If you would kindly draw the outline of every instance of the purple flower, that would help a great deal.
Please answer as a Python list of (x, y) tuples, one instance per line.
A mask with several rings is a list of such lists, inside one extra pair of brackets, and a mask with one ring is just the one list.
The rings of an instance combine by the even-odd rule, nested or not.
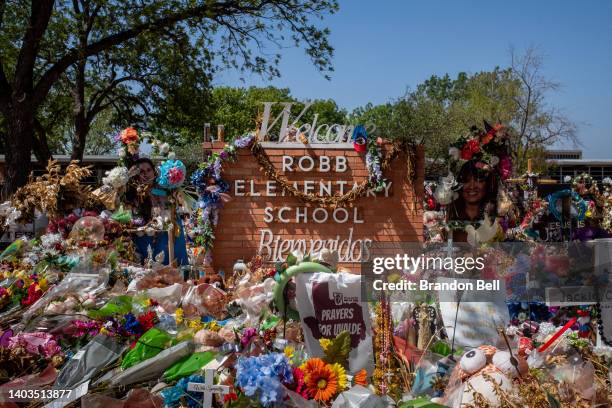
[(214, 163), (213, 166), (213, 170), (214, 178), (218, 180), (219, 178), (220, 180), (221, 176), (222, 163), (220, 159), (221, 158), (217, 158)]
[(254, 138), (254, 134), (250, 134), (235, 140), (233, 144), (237, 148), (243, 148), (247, 147), (253, 142)]
[(228, 160), (226, 159), (230, 156), (228, 154), (225, 150), (221, 152), (219, 156), (221, 160)]
[(241, 340), (240, 340), (243, 347), (247, 347), (246, 346), (252, 339), (254, 337), (257, 335), (257, 329), (253, 328), (254, 327), (249, 327), (244, 330)]

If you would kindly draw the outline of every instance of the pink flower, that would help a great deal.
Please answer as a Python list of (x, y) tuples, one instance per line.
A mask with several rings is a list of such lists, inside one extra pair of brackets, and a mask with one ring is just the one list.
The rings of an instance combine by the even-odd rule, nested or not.
[(502, 180), (505, 180), (510, 177), (510, 176), (512, 172), (512, 162), (509, 156), (504, 156), (500, 158), (499, 169)]
[(254, 327), (249, 327), (244, 330), (242, 337), (240, 341), (243, 347), (246, 347), (250, 342), (257, 334), (257, 329), (253, 328)]
[(169, 180), (171, 184), (180, 184), (184, 181), (185, 175), (182, 169), (174, 167), (175, 168), (171, 168), (168, 172), (168, 180)]

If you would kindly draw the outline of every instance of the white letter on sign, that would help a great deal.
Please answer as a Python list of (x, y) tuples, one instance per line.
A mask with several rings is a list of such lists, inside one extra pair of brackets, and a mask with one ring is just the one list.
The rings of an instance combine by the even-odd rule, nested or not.
[(289, 223), (289, 219), (284, 218), (283, 215), (285, 211), (288, 211), (292, 209), (289, 207), (282, 207), (278, 212), (278, 217), (281, 223)]
[(337, 156), (336, 159), (336, 172), (345, 172), (347, 169), (347, 163), (346, 165), (347, 160), (345, 156)]
[[(235, 196), (244, 196), (245, 194), (243, 190), (244, 190), (244, 186), (245, 180), (235, 180)], [(240, 189), (241, 191), (238, 190)]]
[(292, 170), (291, 166), (293, 165), (293, 157), (289, 156), (283, 156), (283, 165), (282, 167), (284, 172), (291, 172)]
[[(315, 165), (314, 160), (309, 156), (303, 156), (298, 160), (298, 165), (301, 171), (307, 172), (312, 171)], [(309, 167), (304, 167), (303, 161), (309, 161)]]
[(322, 172), (329, 172), (331, 168), (330, 163), (330, 158), (327, 156), (320, 156), (319, 161), (320, 159), (319, 171)]
[(273, 213), (273, 208), (271, 207), (266, 207), (264, 210), (264, 222), (269, 223), (271, 223), (272, 222), (274, 218)]

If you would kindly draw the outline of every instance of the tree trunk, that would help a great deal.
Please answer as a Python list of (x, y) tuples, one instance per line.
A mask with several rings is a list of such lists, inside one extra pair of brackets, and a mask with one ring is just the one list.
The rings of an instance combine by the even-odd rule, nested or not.
[(73, 140), (73, 145), (71, 157), (71, 160), (75, 160), (82, 161), (85, 149), (86, 137), (89, 131), (89, 124), (84, 114), (78, 113), (75, 117), (75, 134)]
[(81, 59), (76, 66), (75, 85), (73, 90), (74, 106), (74, 114), (75, 134), (73, 138), (73, 148), (71, 156), (71, 160), (75, 160), (82, 161), (84, 152), (85, 150), (86, 138), (89, 131), (90, 125), (86, 112), (85, 91), (85, 69), (86, 61)]
[(31, 168), (31, 156), (33, 136), (34, 131), (33, 126), (34, 116), (30, 104), (24, 101), (15, 108), (10, 108), (5, 118), (7, 131), (5, 144), (6, 152), (5, 156), (6, 160), (5, 164), (6, 168), (5, 181), (2, 192), (3, 198), (8, 198), (19, 187), (27, 183)]
[(42, 125), (36, 117), (34, 117), (34, 122), (33, 122), (35, 133), (34, 132), (35, 137), (33, 141), (33, 152), (40, 166), (46, 167), (49, 161), (49, 160), (53, 159), (52, 154), (49, 148), (47, 137), (46, 129)]

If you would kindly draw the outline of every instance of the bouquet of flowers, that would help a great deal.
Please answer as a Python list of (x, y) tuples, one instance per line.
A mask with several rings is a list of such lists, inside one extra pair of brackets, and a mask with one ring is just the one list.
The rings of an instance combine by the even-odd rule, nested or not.
[(502, 180), (509, 178), (512, 172), (512, 162), (507, 150), (507, 132), (505, 127), (501, 124), (491, 125), (484, 120), (484, 131), (476, 127), (472, 127), (470, 136), (461, 136), (450, 148), (449, 153), (451, 167), (455, 167), (457, 172), (466, 161), (476, 161), (476, 167), (486, 171), (497, 170)]

